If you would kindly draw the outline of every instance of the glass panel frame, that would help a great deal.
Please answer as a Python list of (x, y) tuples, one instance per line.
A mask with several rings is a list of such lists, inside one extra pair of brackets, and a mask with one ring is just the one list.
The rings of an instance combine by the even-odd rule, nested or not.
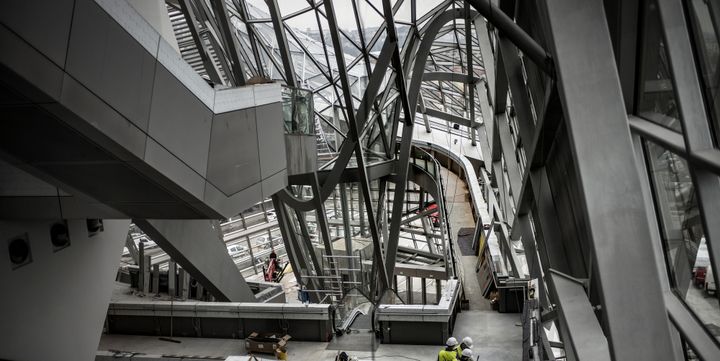
[(675, 91), (674, 79), (667, 54), (666, 45), (659, 16), (659, 11), (655, 0), (650, 0), (644, 8), (644, 26), (642, 30), (642, 45), (638, 73), (637, 93), (635, 108), (635, 114), (667, 128), (680, 133), (683, 131)]
[(647, 139), (643, 139), (643, 147), (650, 185), (661, 237), (665, 263), (672, 289), (709, 332), (720, 334), (720, 306), (716, 294), (715, 280), (715, 274), (709, 257), (704, 228), (702, 224), (697, 192), (691, 176), (690, 164), (683, 157)]
[(720, 138), (720, 41), (720, 5), (717, 1), (690, 0), (686, 1), (692, 43), (696, 60), (698, 75), (701, 81), (709, 120), (714, 131), (714, 141), (716, 148), (719, 144)]

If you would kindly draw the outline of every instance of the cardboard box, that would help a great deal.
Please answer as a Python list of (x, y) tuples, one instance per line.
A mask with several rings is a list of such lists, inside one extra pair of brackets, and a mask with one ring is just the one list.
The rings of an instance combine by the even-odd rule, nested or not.
[(287, 342), (292, 337), (288, 335), (280, 336), (283, 333), (262, 333), (254, 332), (245, 339), (245, 347), (247, 352), (252, 353), (260, 353), (275, 354), (275, 352), (279, 347), (286, 346)]

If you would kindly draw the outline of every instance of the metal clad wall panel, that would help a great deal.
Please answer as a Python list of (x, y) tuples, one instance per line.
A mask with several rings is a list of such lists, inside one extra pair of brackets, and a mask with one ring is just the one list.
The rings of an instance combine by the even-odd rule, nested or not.
[(202, 177), (156, 142), (152, 139), (148, 139), (145, 155), (145, 161), (154, 168), (199, 199), (203, 197), (205, 181)]
[(201, 175), (205, 176), (207, 167), (207, 155), (209, 146), (212, 114), (210, 110), (180, 82), (162, 66), (157, 66), (150, 116), (149, 135)]
[(274, 174), (281, 170), (286, 168), (285, 143), (283, 119), (281, 104), (278, 102), (256, 107), (255, 115), (257, 126), (257, 137), (259, 141), (258, 148), (261, 166), (261, 177), (265, 178)]
[[(3, 6), (0, 12), (0, 23), (8, 27), (59, 66), (64, 65), (73, 9), (74, 0), (56, 0), (52, 1), (32, 0), (12, 0), (3, 2)], [(25, 16), (32, 13), (31, 17)]]
[(287, 179), (287, 171), (283, 169), (283, 170), (272, 176), (263, 179), (262, 184), (262, 192), (263, 198), (267, 198), (286, 187), (288, 182)]
[(260, 181), (260, 167), (257, 138), (257, 134), (254, 109), (247, 109), (216, 115), (212, 120), (212, 134), (209, 154), (207, 178), (211, 183), (228, 196), (232, 195)]
[(205, 188), (204, 201), (226, 217), (230, 217), (238, 214), (239, 211), (246, 209), (252, 205), (257, 203), (263, 200), (261, 183), (257, 183), (247, 188), (228, 197), (213, 185), (206, 181)]
[[(61, 98), (62, 107), (55, 104), (44, 106), (49, 110), (63, 119), (72, 119), (71, 125), (80, 129), (84, 126), (88, 128), (95, 127), (106, 136), (118, 144), (112, 148), (124, 148), (121, 153), (129, 152), (137, 158), (143, 158), (147, 136), (139, 127), (129, 121), (92, 93), (88, 89), (68, 75), (65, 76)], [(102, 142), (99, 138), (95, 141)]]
[(17, 99), (19, 93), (33, 101), (38, 102), (54, 101), (58, 99), (61, 91), (63, 75), (62, 69), (29, 45), (16, 35), (0, 25), (0, 64), (8, 68), (9, 72), (1, 68), (0, 78), (3, 83), (15, 84), (16, 100), (12, 103), (28, 103), (23, 99)]

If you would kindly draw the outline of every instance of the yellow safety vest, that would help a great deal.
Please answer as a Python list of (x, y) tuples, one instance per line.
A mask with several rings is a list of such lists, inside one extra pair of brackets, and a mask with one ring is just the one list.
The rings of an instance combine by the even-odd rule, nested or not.
[(458, 344), (455, 348), (454, 350), (456, 353), (458, 359), (460, 359), (462, 355), (463, 348), (460, 346), (463, 344)]
[(441, 361), (453, 361), (457, 360), (456, 354), (457, 356), (457, 354), (455, 350), (448, 350), (444, 349), (439, 352), (438, 356), (438, 360)]

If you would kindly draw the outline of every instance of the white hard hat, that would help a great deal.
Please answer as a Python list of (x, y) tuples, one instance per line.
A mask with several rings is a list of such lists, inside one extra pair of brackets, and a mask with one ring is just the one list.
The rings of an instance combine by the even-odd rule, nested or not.
[(447, 346), (456, 346), (458, 343), (457, 339), (454, 337), (449, 337), (446, 343)]
[(472, 338), (468, 337), (464, 337), (466, 338), (463, 338), (462, 343), (463, 343), (470, 348), (474, 347), (473, 346), (473, 342)]
[(462, 351), (462, 356), (468, 357), (472, 357), (473, 355), (473, 353), (471, 349), (467, 348)]

